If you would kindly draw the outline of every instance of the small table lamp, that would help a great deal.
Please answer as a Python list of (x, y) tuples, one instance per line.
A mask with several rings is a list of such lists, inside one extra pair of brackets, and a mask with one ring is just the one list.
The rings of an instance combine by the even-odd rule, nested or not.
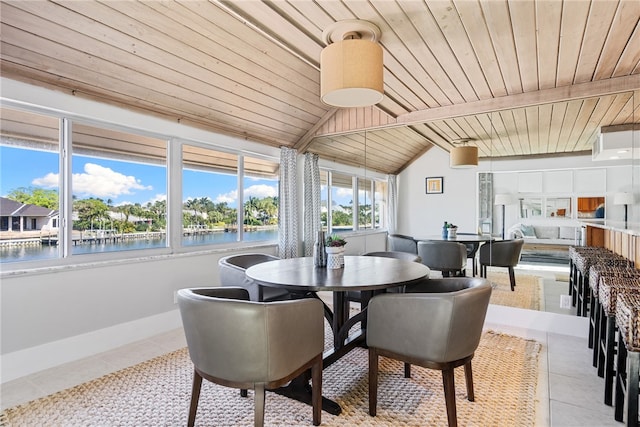
[(628, 205), (634, 203), (634, 197), (633, 193), (624, 192), (614, 194), (614, 205), (624, 205), (624, 216), (625, 226), (626, 228), (628, 217)]
[(505, 206), (510, 205), (514, 203), (514, 197), (510, 194), (496, 194), (494, 200), (494, 205), (502, 205), (502, 238), (504, 241), (505, 235)]

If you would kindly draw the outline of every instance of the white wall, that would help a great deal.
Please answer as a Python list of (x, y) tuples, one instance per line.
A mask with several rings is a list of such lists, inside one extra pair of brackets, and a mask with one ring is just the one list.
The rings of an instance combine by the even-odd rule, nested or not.
[[(453, 223), (459, 227), (459, 232), (477, 232), (476, 219), (478, 193), (477, 188), (477, 168), (463, 169), (450, 169), (449, 164), (449, 154), (443, 150), (434, 147), (414, 162), (398, 176), (398, 209), (397, 230), (399, 234), (411, 235), (417, 238), (422, 236), (439, 235), (445, 221)], [(443, 194), (426, 194), (425, 178), (443, 176)]]
[[(533, 158), (518, 160), (503, 160), (481, 161), (477, 168), (463, 169), (453, 169), (449, 167), (449, 154), (442, 149), (434, 147), (414, 162), (398, 175), (398, 233), (417, 237), (440, 234), (444, 221), (452, 222), (459, 226), (459, 232), (477, 232), (478, 194), (477, 173), (482, 172), (494, 172), (494, 193), (518, 193), (517, 171), (538, 171), (549, 170), (602, 168), (606, 169), (606, 190), (607, 220), (623, 220), (623, 207), (612, 205), (615, 192), (632, 191), (632, 170), (630, 164), (620, 165), (610, 162), (593, 162), (590, 155), (567, 156), (550, 158)], [(425, 177), (442, 176), (444, 180), (444, 194), (426, 194), (425, 185)], [(519, 222), (517, 204), (505, 208), (505, 230), (512, 224)], [(494, 233), (499, 233), (500, 209), (494, 209)], [(633, 206), (629, 206), (629, 218), (635, 220)], [(565, 224), (577, 224), (577, 221), (566, 220)], [(603, 195), (599, 194), (579, 194), (587, 196)]]

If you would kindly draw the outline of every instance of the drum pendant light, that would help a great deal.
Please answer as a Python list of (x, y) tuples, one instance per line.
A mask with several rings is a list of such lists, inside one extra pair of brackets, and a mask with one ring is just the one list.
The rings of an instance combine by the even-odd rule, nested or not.
[(460, 139), (462, 140), (452, 141), (452, 144), (457, 145), (450, 150), (450, 168), (468, 168), (478, 166), (478, 146), (465, 145), (471, 140), (469, 139)]
[(383, 100), (383, 51), (377, 41), (380, 36), (380, 31), (377, 26), (366, 21), (355, 20), (337, 21), (323, 32), (323, 37), (327, 45), (321, 52), (320, 66), (321, 70), (321, 100), (326, 104), (336, 107), (343, 108), (362, 107), (376, 104)]

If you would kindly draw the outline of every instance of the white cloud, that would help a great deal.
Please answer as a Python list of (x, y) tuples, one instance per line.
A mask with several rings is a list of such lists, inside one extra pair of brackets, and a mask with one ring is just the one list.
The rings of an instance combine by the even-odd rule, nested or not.
[(349, 188), (338, 188), (336, 192), (336, 195), (340, 197), (352, 197), (353, 195), (353, 190)]
[[(129, 176), (116, 172), (111, 169), (92, 163), (86, 163), (84, 166), (84, 173), (74, 173), (72, 177), (73, 193), (77, 194), (97, 197), (102, 198), (114, 198), (124, 195), (134, 194), (135, 190), (151, 190), (153, 186), (144, 186), (140, 181), (133, 176)], [(58, 186), (59, 174), (49, 173), (43, 177), (34, 179), (31, 184), (50, 188)]]
[(277, 187), (263, 184), (259, 185), (248, 186), (245, 190), (245, 199), (249, 197), (263, 198), (266, 197), (273, 197), (277, 196), (278, 192)]
[(237, 199), (237, 194), (238, 196), (237, 190), (233, 190), (225, 194), (221, 194), (216, 197), (214, 201), (217, 203), (221, 203), (225, 202), (230, 204), (231, 203), (235, 202)]

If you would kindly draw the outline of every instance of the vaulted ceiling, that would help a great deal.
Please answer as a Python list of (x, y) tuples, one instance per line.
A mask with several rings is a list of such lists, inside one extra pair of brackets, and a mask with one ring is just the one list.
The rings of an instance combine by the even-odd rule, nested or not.
[[(483, 158), (560, 154), (589, 151), (600, 127), (640, 122), (640, 0), (456, 0), (418, 1), (414, 0), (178, 1), (37, 1), (4, 1), (0, 2), (2, 76), (176, 120), (182, 123), (275, 146), (286, 146), (317, 153), (323, 158), (360, 166), (366, 149), (366, 167), (384, 173), (396, 173), (435, 145), (449, 151), (453, 140), (470, 137)], [(348, 19), (363, 19), (378, 25), (382, 33), (380, 41), (384, 54), (384, 99), (374, 107), (335, 109), (320, 102), (320, 53), (324, 46), (322, 31), (334, 22)]]

